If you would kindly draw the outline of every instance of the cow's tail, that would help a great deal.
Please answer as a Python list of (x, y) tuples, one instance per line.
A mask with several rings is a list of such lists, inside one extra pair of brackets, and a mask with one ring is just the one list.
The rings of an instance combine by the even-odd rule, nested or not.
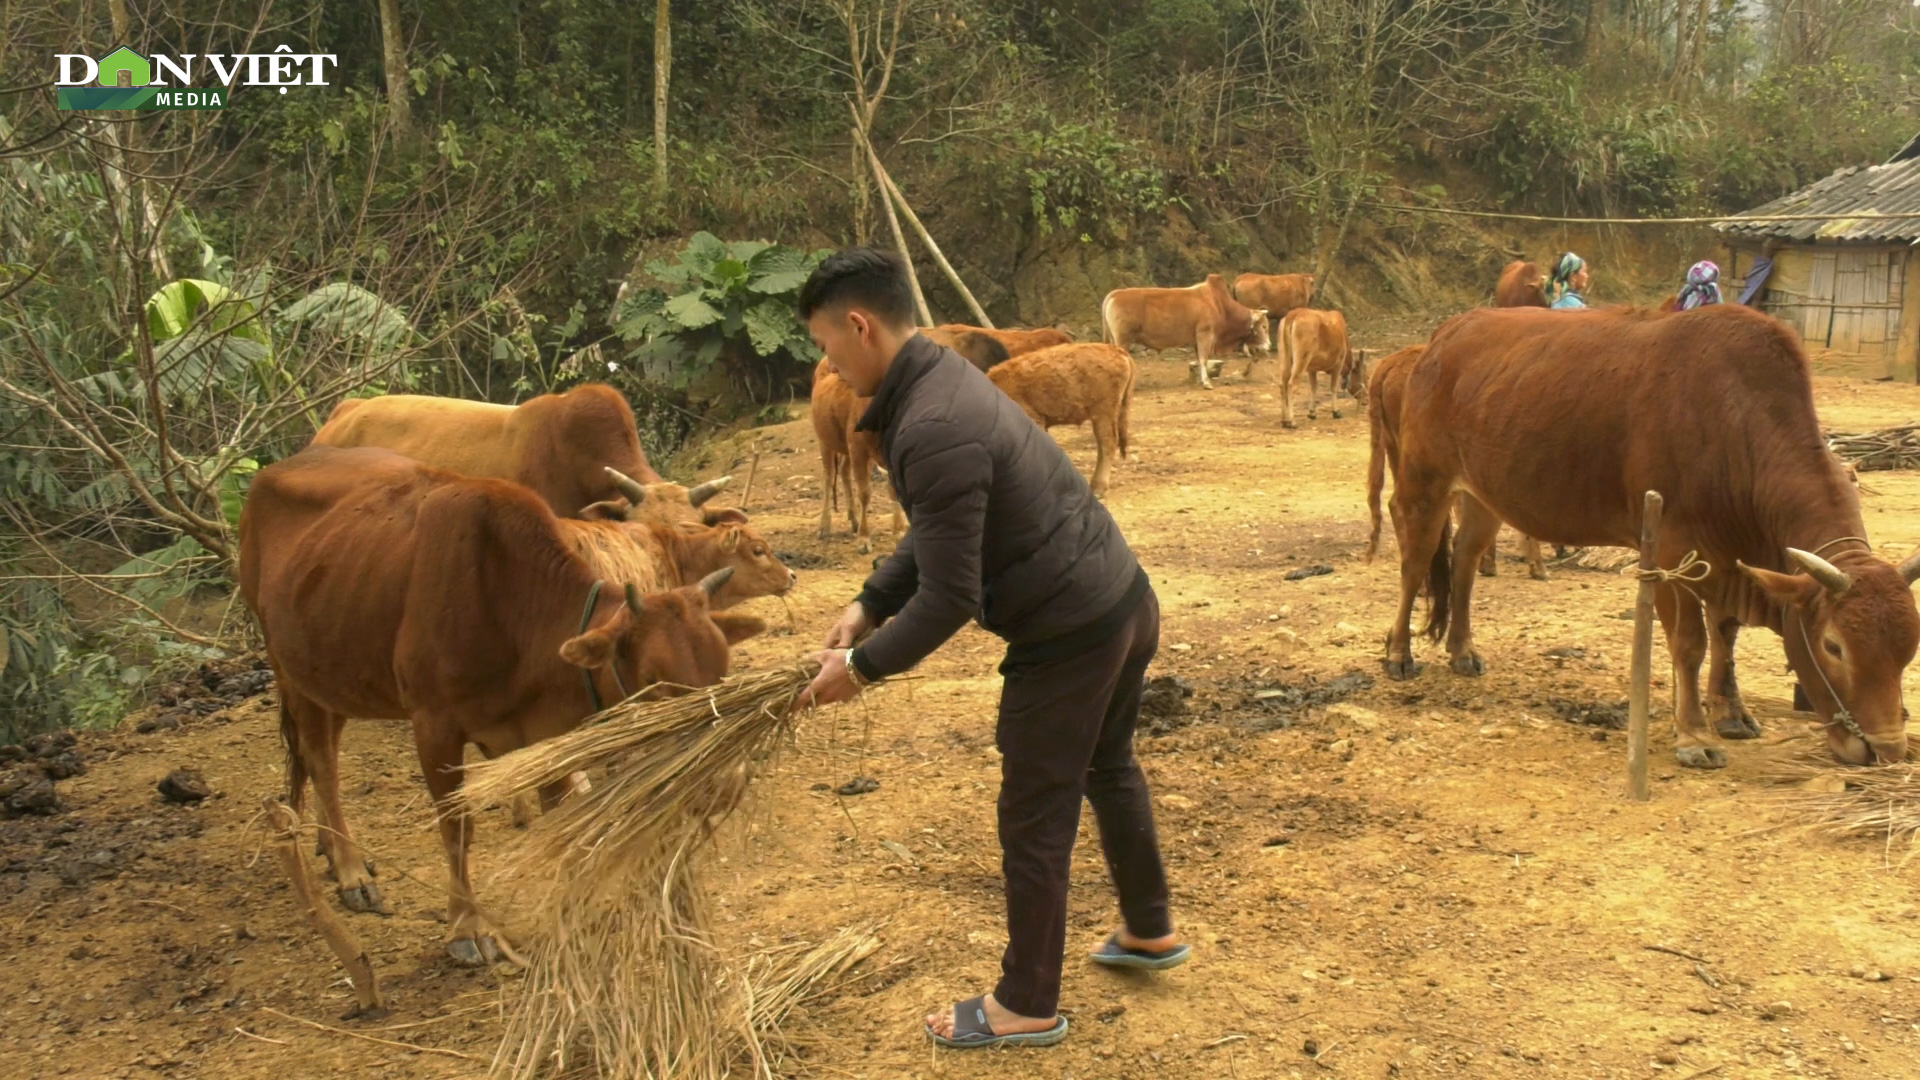
[(1371, 525), (1365, 560), (1370, 564), (1378, 552), (1383, 524), (1382, 499), (1388, 455), (1386, 426), (1383, 414), (1384, 410), (1377, 402), (1379, 395), (1373, 395), (1367, 403), (1370, 432), (1370, 456), (1368, 468), (1368, 491), (1367, 498)]
[(1428, 618), (1422, 633), (1431, 641), (1438, 642), (1445, 636), (1450, 616), (1451, 566), (1451, 552), (1453, 537), (1452, 513), (1448, 508), (1438, 544), (1430, 562), (1427, 585), (1429, 596)]
[(1131, 400), (1137, 373), (1136, 367), (1130, 355), (1126, 355), (1126, 376), (1120, 399), (1117, 415), (1117, 441), (1119, 454), (1122, 460), (1128, 459), (1128, 432)]
[(286, 800), (297, 812), (304, 802), (304, 793), (309, 774), (292, 708), (288, 701), (291, 690), (283, 684), (277, 687), (280, 695), (280, 732), (286, 763)]
[(1101, 306), (1101, 323), (1102, 339), (1105, 343), (1118, 345), (1118, 334), (1113, 324), (1112, 311), (1114, 299), (1114, 293), (1110, 292), (1103, 298)]

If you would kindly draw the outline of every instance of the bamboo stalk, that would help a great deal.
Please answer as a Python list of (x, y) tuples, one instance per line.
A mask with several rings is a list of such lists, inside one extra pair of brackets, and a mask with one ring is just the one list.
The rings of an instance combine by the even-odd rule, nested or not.
[(895, 202), (938, 265), (967, 305), (979, 326), (994, 330), (994, 325), (906, 200), (868, 143), (870, 159), (883, 189)]
[(1657, 491), (1647, 491), (1644, 497), (1639, 567), (1643, 571), (1636, 600), (1630, 683), (1628, 773), (1628, 792), (1631, 799), (1644, 802), (1650, 798), (1648, 775), (1648, 735), (1654, 592), (1658, 582), (1643, 573), (1656, 569), (1655, 544), (1663, 508), (1663, 498)]
[[(890, 199), (883, 198), (882, 203), (895, 245), (906, 267), (915, 302), (917, 317), (921, 326), (930, 327), (934, 324), (893, 204)], [(880, 170), (876, 156), (861, 120), (859, 110), (849, 101), (849, 108), (854, 120), (854, 137), (865, 153), (865, 159), (877, 180)]]

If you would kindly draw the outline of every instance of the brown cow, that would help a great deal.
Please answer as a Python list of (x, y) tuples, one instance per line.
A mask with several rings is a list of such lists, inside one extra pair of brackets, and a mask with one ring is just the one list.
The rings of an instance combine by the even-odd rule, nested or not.
[(468, 476), (513, 480), (531, 489), (561, 516), (577, 516), (583, 507), (624, 494), (607, 469), (637, 478), (649, 487), (653, 501), (646, 516), (661, 523), (746, 521), (740, 512), (695, 509), (725, 487), (728, 477), (686, 489), (664, 482), (650, 467), (641, 448), (631, 408), (618, 390), (603, 384), (585, 384), (560, 394), (541, 395), (517, 406), (430, 396), (396, 395), (340, 401), (311, 445), (341, 447), (379, 447)]
[[(1426, 349), (1426, 345), (1413, 345), (1397, 351), (1379, 361), (1368, 384), (1367, 403), (1371, 442), (1368, 476), (1368, 504), (1370, 516), (1370, 531), (1365, 560), (1371, 563), (1378, 550), (1382, 527), (1381, 501), (1385, 475), (1389, 469), (1397, 467), (1399, 418), (1411, 365)], [(1538, 580), (1547, 580), (1544, 566), (1539, 564), (1540, 552), (1537, 542), (1528, 541), (1532, 575)], [(1461, 505), (1474, 497), (1463, 490), (1457, 497)]]
[(261, 625), (281, 697), (281, 731), (288, 750), (288, 801), (298, 813), (310, 775), (321, 809), (321, 836), (346, 906), (356, 910), (385, 910), (363, 854), (353, 839), (339, 799), (338, 748), (347, 717), (411, 721), (423, 777), (436, 805), (449, 868), (448, 951), (463, 964), (496, 959), (495, 931), (474, 902), (466, 861), (473, 823), (450, 802), (468, 742), (490, 758), (569, 730), (605, 704), (653, 684), (708, 685), (727, 673), (729, 645), (764, 629), (758, 618), (711, 611), (710, 598), (727, 580), (723, 569), (694, 586), (643, 598), (633, 582), (608, 581), (578, 555), (570, 533), (626, 534), (627, 525), (560, 519), (526, 488), (504, 480), (467, 478), (381, 450), (312, 448), (257, 473), (241, 516), (239, 570), (242, 595)]
[(1235, 298), (1248, 307), (1267, 310), (1269, 316), (1270, 330), (1277, 336), (1279, 322), (1292, 310), (1309, 306), (1313, 295), (1315, 276), (1311, 274), (1286, 274), (1270, 275), (1243, 273), (1235, 279), (1232, 289)]
[[(1471, 491), (1454, 550), (1470, 566), (1504, 519), (1533, 536), (1570, 545), (1638, 546), (1643, 492), (1660, 491), (1666, 508), (1655, 550), (1659, 566), (1672, 568), (1697, 551), (1704, 577), (1660, 585), (1655, 595), (1673, 661), (1678, 761), (1692, 767), (1720, 767), (1727, 759), (1711, 736), (1754, 737), (1760, 732), (1739, 697), (1731, 658), (1740, 626), (1766, 626), (1782, 636), (1788, 662), (1826, 726), (1830, 749), (1843, 762), (1900, 761), (1908, 748), (1900, 680), (1920, 643), (1920, 616), (1908, 587), (1920, 574), (1920, 554), (1897, 568), (1877, 558), (1866, 541), (1858, 495), (1821, 438), (1805, 353), (1793, 332), (1766, 315), (1733, 304), (1676, 314), (1478, 309), (1444, 323), (1412, 367), (1400, 418), (1393, 507), (1402, 560), (1401, 602), (1388, 643), (1386, 670), (1395, 679), (1415, 675), (1408, 615), (1423, 578), (1433, 599), (1427, 633), (1446, 637), (1454, 671), (1479, 675), (1485, 666), (1473, 646), (1470, 613), (1474, 574), (1452, 574), (1443, 538), (1454, 490)], [(1717, 720), (1706, 726), (1698, 668), (1710, 651), (1707, 707)]]
[(1200, 383), (1205, 387), (1212, 388), (1210, 365), (1217, 368), (1232, 351), (1249, 342), (1261, 353), (1272, 348), (1266, 310), (1247, 308), (1231, 297), (1220, 274), (1210, 274), (1203, 283), (1186, 288), (1130, 288), (1111, 291), (1102, 302), (1103, 340), (1128, 350), (1137, 344), (1151, 349), (1194, 348)]
[(919, 332), (929, 339), (958, 353), (980, 370), (984, 372), (1005, 361), (1011, 354), (1004, 342), (992, 333), (978, 328), (959, 326), (944, 326), (936, 328), (923, 328)]
[(1014, 359), (988, 373), (990, 380), (1044, 430), (1053, 426), (1091, 423), (1096, 444), (1096, 463), (1090, 486), (1095, 497), (1105, 495), (1112, 459), (1127, 457), (1128, 425), (1135, 370), (1130, 354), (1116, 346), (1093, 342), (1054, 346)]
[(1044, 348), (1074, 343), (1075, 339), (1071, 334), (1056, 328), (1022, 329), (993, 329), (957, 324), (944, 324), (935, 329), (951, 334), (974, 333), (991, 337), (1004, 347), (1007, 359), (1018, 357)]
[(1494, 298), (1494, 307), (1549, 307), (1543, 289), (1548, 275), (1538, 264), (1528, 261), (1512, 261), (1504, 267), (1497, 282)]
[[(854, 430), (872, 399), (857, 396), (851, 386), (838, 377), (824, 357), (815, 368), (810, 414), (821, 456), (822, 505), (819, 528), (820, 539), (831, 537), (831, 520), (837, 492), (844, 481), (850, 525), (858, 538), (857, 550), (863, 554), (871, 551), (868, 517), (870, 507), (872, 469), (882, 459), (877, 433)], [(896, 503), (891, 517), (896, 536), (905, 532), (905, 524)]]
[(1317, 397), (1320, 374), (1328, 375), (1334, 419), (1340, 418), (1338, 399), (1343, 386), (1351, 391), (1358, 387), (1350, 370), (1358, 358), (1349, 343), (1345, 318), (1341, 312), (1298, 307), (1281, 321), (1278, 345), (1281, 372), (1282, 426), (1295, 427), (1292, 403), (1293, 386), (1303, 374), (1309, 379), (1310, 393), (1307, 413), (1310, 419), (1317, 417)]

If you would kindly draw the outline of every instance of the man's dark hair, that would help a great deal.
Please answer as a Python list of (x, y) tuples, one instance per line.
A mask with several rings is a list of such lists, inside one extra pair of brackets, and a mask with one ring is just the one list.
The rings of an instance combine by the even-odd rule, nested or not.
[(915, 307), (908, 271), (903, 259), (896, 252), (868, 247), (856, 247), (842, 250), (824, 260), (800, 289), (796, 307), (803, 322), (819, 311), (835, 306), (858, 306), (868, 310), (895, 326), (910, 326), (914, 324)]

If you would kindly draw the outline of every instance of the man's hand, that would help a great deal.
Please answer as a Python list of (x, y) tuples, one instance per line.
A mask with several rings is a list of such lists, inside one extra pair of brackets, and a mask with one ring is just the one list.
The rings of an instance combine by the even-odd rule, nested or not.
[(852, 647), (860, 637), (874, 628), (872, 621), (863, 606), (857, 600), (847, 608), (836, 623), (828, 630), (823, 643), (826, 649), (844, 649)]
[(809, 686), (795, 701), (794, 710), (848, 701), (859, 695), (862, 689), (847, 670), (845, 649), (821, 651), (815, 657), (821, 665), (821, 669)]

